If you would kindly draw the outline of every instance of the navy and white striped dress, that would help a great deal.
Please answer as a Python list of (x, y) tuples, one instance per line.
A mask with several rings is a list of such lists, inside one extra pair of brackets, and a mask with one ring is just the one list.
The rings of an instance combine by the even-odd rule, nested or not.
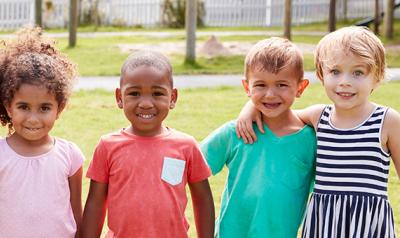
[(387, 197), (387, 187), (390, 159), (390, 155), (383, 150), (380, 143), (382, 125), (387, 108), (378, 106), (364, 122), (352, 129), (339, 129), (334, 127), (330, 120), (333, 107), (328, 105), (323, 111), (317, 129), (317, 154), (316, 177), (314, 191), (309, 202), (303, 226), (302, 238), (313, 237), (326, 238), (347, 237), (376, 237), (381, 238), (386, 237), (391, 238), (395, 236), (393, 213)]

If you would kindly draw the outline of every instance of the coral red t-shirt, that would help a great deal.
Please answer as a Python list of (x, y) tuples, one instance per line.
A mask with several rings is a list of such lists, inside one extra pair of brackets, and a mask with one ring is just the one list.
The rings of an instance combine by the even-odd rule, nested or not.
[(188, 224), (184, 214), (187, 203), (187, 199), (185, 187), (187, 183), (199, 182), (209, 177), (211, 172), (202, 155), (194, 138), (183, 133), (170, 129), (165, 133), (152, 137), (141, 137), (129, 134), (123, 130), (102, 137), (96, 149), (86, 176), (97, 182), (108, 184), (108, 195), (107, 199), (108, 211), (108, 222), (109, 232), (106, 237), (169, 237), (174, 238), (187, 237)]

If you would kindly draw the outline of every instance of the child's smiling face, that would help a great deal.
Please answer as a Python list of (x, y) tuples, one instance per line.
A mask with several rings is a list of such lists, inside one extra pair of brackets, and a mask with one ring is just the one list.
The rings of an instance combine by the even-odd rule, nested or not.
[(351, 53), (347, 53), (342, 50), (335, 50), (325, 62), (322, 68), (323, 77), (322, 82), (325, 88), (327, 95), (337, 108), (348, 109), (354, 108), (358, 106), (362, 106), (368, 103), (368, 98), (371, 93), (379, 84), (378, 79), (375, 78), (373, 70), (364, 62), (362, 58)]
[(279, 118), (289, 111), (296, 97), (300, 97), (303, 91), (308, 84), (308, 80), (299, 80), (299, 73), (292, 67), (288, 66), (280, 71), (276, 74), (266, 71), (255, 70), (249, 73), (248, 78), (248, 84), (244, 81), (245, 90), (257, 109), (267, 118)]
[(38, 144), (45, 143), (49, 138), (48, 132), (53, 128), (55, 120), (58, 118), (59, 112), (59, 106), (54, 95), (49, 92), (45, 87), (27, 84), (22, 84), (19, 89), (15, 93), (12, 100), (9, 105), (5, 105), (9, 116), (11, 119), (15, 132), (14, 134), (26, 142)]
[(121, 82), (121, 87), (116, 90), (116, 98), (118, 106), (124, 110), (124, 114), (131, 124), (131, 133), (140, 136), (153, 136), (163, 133), (162, 121), (167, 117), (169, 110), (174, 107), (177, 99), (177, 90), (172, 88), (172, 83), (167, 73), (152, 66), (140, 66), (125, 73)]

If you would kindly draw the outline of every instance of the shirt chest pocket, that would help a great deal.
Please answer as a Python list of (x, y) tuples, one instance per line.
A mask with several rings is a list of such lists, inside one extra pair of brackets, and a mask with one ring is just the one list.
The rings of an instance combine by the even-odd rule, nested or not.
[(168, 183), (172, 185), (176, 185), (181, 183), (182, 181), (183, 176), (185, 168), (186, 161), (167, 157), (165, 157), (164, 160), (163, 166), (162, 168), (161, 179)]

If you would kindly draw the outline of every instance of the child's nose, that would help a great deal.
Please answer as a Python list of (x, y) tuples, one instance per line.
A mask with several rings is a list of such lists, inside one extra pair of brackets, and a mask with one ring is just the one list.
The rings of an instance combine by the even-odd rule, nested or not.
[(339, 82), (340, 86), (347, 86), (351, 85), (351, 75), (345, 74), (343, 74), (342, 77), (341, 77)]
[(27, 120), (29, 123), (37, 123), (39, 120), (39, 118), (37, 114), (32, 112), (32, 113), (29, 114)]
[(272, 89), (267, 89), (265, 92), (265, 97), (268, 97), (266, 98), (270, 97), (274, 97), (276, 94), (274, 90)]
[(153, 106), (153, 103), (151, 99), (149, 98), (144, 98), (140, 101), (139, 106), (140, 107), (145, 109), (154, 107)]

